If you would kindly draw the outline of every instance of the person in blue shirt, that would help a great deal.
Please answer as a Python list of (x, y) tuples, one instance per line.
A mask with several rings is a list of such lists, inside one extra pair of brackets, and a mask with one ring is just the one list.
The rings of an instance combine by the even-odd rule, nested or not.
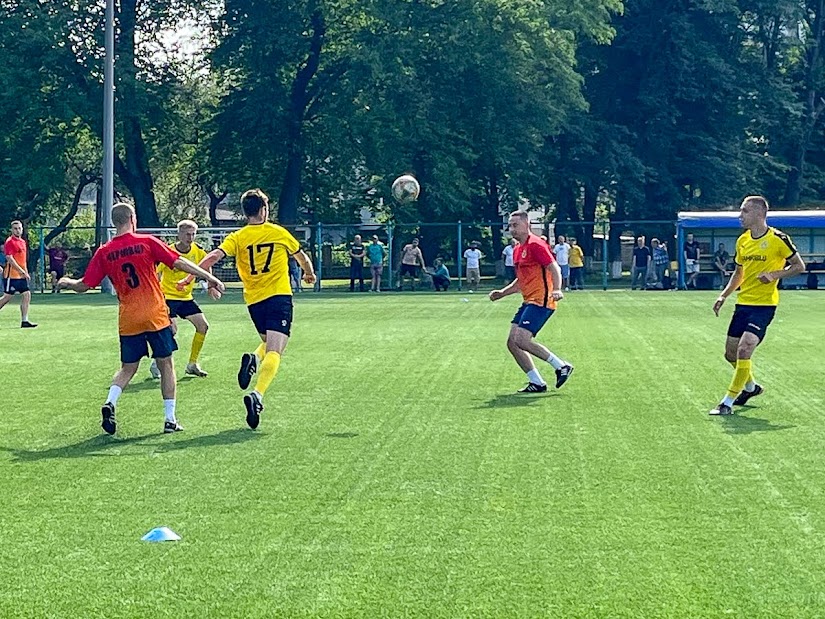
[(450, 284), (450, 275), (446, 266), (440, 258), (435, 260), (435, 269), (432, 274), (434, 287), (436, 291), (447, 291)]
[(383, 269), (383, 264), (387, 254), (384, 246), (380, 241), (378, 235), (373, 235), (371, 243), (366, 247), (366, 254), (369, 261), (372, 281), (371, 284), (371, 292), (380, 292), (381, 288), (381, 280)]

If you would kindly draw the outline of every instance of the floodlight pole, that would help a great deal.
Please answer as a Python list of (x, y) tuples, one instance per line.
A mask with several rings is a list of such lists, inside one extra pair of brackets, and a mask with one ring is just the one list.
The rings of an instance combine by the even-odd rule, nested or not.
[[(103, 237), (107, 242), (110, 237), (110, 230), (112, 226), (111, 211), (114, 204), (114, 61), (114, 0), (106, 0), (105, 21), (104, 96), (103, 133), (103, 159), (102, 168), (103, 194), (101, 202), (102, 229)], [(103, 282), (103, 292), (112, 292), (111, 283), (108, 279)]]

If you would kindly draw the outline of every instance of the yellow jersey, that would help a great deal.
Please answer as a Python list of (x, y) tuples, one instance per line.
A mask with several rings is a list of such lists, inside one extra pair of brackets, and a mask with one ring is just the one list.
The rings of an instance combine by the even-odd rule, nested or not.
[(259, 224), (248, 224), (241, 229), (229, 234), (219, 247), (226, 255), (235, 257), (236, 268), (244, 287), (244, 300), (248, 306), (278, 295), (292, 295), (288, 267), (288, 256), (298, 252), (300, 248), (298, 240), (285, 228), (269, 222)]
[(737, 303), (744, 305), (767, 306), (777, 306), (779, 301), (778, 281), (773, 281), (767, 284), (761, 283), (758, 278), (760, 273), (784, 269), (787, 260), (796, 254), (797, 250), (790, 238), (782, 232), (774, 228), (769, 227), (767, 232), (758, 238), (753, 238), (751, 232), (747, 231), (737, 239), (734, 259), (737, 265), (742, 267), (744, 275), (737, 298)]
[[(178, 282), (186, 278), (189, 274), (183, 271), (172, 269), (161, 263), (157, 268), (160, 279), (161, 289), (166, 300), (179, 300), (184, 301), (193, 299), (192, 291), (196, 283), (194, 279), (182, 290), (178, 290), (176, 286)], [(176, 246), (176, 242), (168, 244), (170, 248), (182, 257), (187, 259), (197, 265), (206, 257), (207, 252), (196, 243), (192, 243), (190, 250), (186, 253), (181, 253)]]

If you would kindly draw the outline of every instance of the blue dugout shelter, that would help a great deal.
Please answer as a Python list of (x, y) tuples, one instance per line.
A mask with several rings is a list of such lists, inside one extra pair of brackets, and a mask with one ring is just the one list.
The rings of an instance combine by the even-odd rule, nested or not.
[[(685, 281), (684, 275), (685, 271), (683, 247), (687, 233), (693, 233), (695, 239), (701, 242), (709, 242), (713, 253), (720, 242), (724, 243), (730, 254), (734, 253), (736, 239), (743, 233), (738, 218), (738, 211), (727, 211), (723, 212), (682, 212), (678, 214), (677, 229), (677, 238), (679, 273), (679, 287), (683, 289)], [(768, 211), (768, 224), (790, 235), (801, 255), (807, 261), (825, 262), (825, 210), (817, 211)]]

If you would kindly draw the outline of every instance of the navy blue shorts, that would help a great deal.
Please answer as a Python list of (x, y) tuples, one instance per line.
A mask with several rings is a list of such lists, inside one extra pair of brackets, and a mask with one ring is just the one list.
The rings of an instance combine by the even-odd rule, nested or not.
[(248, 306), (248, 311), (258, 333), (264, 335), (268, 331), (278, 332), (289, 336), (293, 317), (293, 302), (292, 295), (275, 295), (257, 303)]
[(16, 293), (20, 293), (22, 294), (30, 290), (28, 282), (25, 278), (17, 279), (12, 279), (10, 278), (5, 280), (4, 287), (4, 293), (12, 295)]
[(149, 356), (149, 347), (151, 347), (151, 357), (155, 359), (168, 357), (178, 349), (171, 327), (167, 327), (155, 332), (146, 332), (136, 335), (120, 336), (121, 363), (137, 363), (144, 357)]
[(513, 318), (512, 323), (531, 332), (535, 337), (555, 311), (555, 310), (531, 304), (524, 303), (520, 307)]
[(775, 315), (776, 310), (776, 306), (753, 306), (737, 304), (727, 333), (728, 337), (740, 338), (746, 332), (752, 333), (758, 337), (760, 341), (764, 338), (766, 332)]
[(170, 318), (174, 318), (179, 317), (184, 319), (190, 316), (202, 313), (202, 311), (194, 300), (166, 300), (166, 304), (168, 308)]

